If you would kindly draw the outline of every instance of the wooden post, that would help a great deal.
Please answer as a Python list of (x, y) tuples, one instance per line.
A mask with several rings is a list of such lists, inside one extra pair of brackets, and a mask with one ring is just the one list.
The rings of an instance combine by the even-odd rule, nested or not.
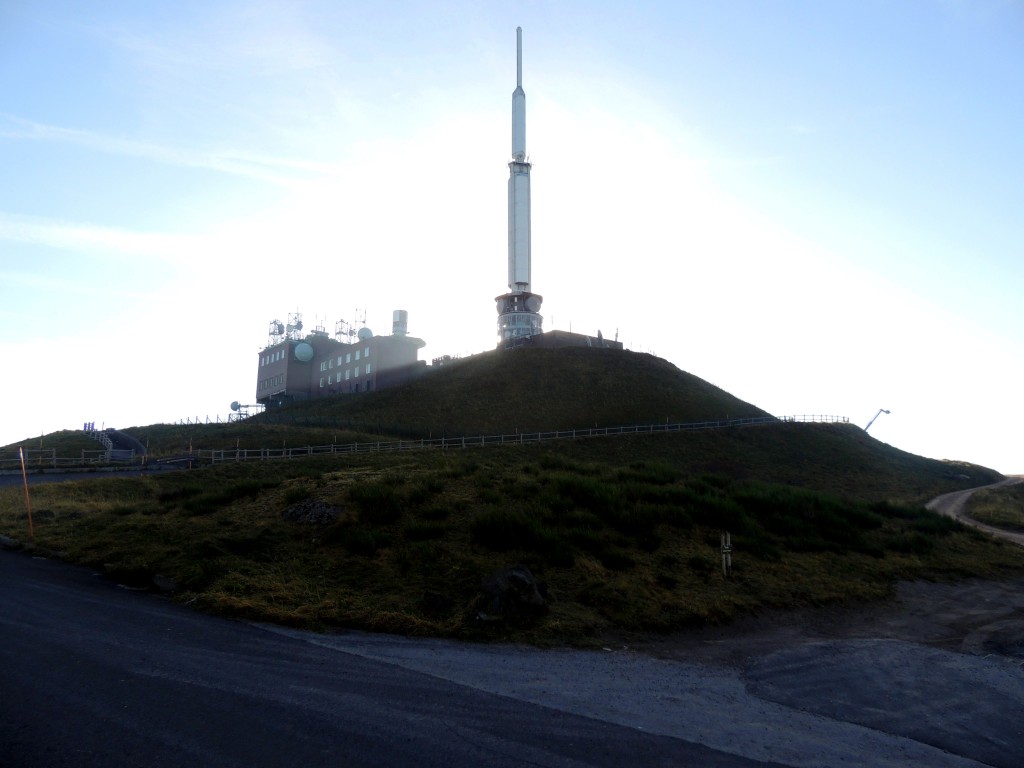
[(729, 532), (725, 532), (721, 534), (721, 549), (723, 576), (727, 577), (731, 575), (732, 563), (731, 557), (732, 551), (731, 540), (731, 536)]
[(30, 499), (25, 462), (24, 448), (19, 447), (19, 453), (23, 478), (23, 482), (25, 494), (28, 518), (30, 538), (34, 543), (34, 530)]

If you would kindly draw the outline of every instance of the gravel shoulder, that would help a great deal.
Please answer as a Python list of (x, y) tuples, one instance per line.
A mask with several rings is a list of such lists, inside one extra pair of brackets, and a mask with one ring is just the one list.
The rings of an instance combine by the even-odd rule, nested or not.
[(414, 639), (359, 633), (321, 635), (272, 627), (265, 628), (343, 652), (382, 661), (489, 692), (704, 745), (747, 758), (792, 766), (1019, 766), (1024, 745), (1024, 579), (953, 584), (901, 583), (896, 598), (880, 606), (777, 613), (750, 618), (733, 626), (679, 634), (631, 645), (608, 645), (603, 651), (543, 650), (519, 646), (472, 646), (449, 641)]
[[(646, 639), (608, 638), (603, 651), (546, 650), (517, 646), (473, 646), (450, 641), (401, 638), (353, 632), (323, 635), (270, 627), (265, 628), (342, 652), (382, 661), (489, 692), (704, 745), (750, 759), (791, 766), (1019, 766), (1024, 747), (1024, 591), (1024, 575), (1003, 581), (973, 580), (951, 584), (918, 582), (899, 583), (894, 597), (883, 603), (764, 613), (729, 625)], [(962, 493), (936, 499), (942, 512), (963, 504)]]

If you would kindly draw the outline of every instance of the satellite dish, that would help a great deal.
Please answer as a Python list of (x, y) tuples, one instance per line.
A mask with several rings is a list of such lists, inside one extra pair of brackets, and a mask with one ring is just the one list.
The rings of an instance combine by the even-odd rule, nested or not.
[(302, 342), (297, 344), (294, 351), (295, 358), (301, 362), (309, 362), (314, 356), (314, 351), (312, 346), (306, 342)]
[(532, 295), (527, 298), (525, 303), (528, 311), (535, 313), (539, 311), (541, 304), (541, 299), (537, 296)]
[(230, 405), (230, 409), (235, 412), (239, 411), (240, 405), (237, 401), (233, 401)]
[(364, 341), (368, 340), (374, 336), (372, 330), (366, 327), (364, 327), (359, 329), (357, 336), (360, 341)]

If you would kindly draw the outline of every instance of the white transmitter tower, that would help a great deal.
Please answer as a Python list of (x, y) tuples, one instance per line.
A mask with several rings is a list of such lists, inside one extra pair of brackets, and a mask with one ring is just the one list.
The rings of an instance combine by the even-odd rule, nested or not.
[(539, 312), (543, 297), (531, 292), (531, 261), (530, 164), (525, 151), (525, 93), (522, 87), (522, 30), (517, 26), (517, 85), (512, 98), (512, 159), (509, 164), (510, 174), (508, 185), (508, 293), (497, 297), (498, 327), (499, 346), (514, 345), (517, 340), (541, 334), (543, 319)]

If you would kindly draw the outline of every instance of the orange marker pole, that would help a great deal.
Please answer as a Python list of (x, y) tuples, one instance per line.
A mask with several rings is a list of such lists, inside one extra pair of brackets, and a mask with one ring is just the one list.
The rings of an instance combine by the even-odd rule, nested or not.
[(34, 531), (28, 484), (25, 463), (24, 448), (19, 448), (19, 452), (23, 477), (23, 481), (25, 493), (30, 535), (31, 540), (34, 542)]

